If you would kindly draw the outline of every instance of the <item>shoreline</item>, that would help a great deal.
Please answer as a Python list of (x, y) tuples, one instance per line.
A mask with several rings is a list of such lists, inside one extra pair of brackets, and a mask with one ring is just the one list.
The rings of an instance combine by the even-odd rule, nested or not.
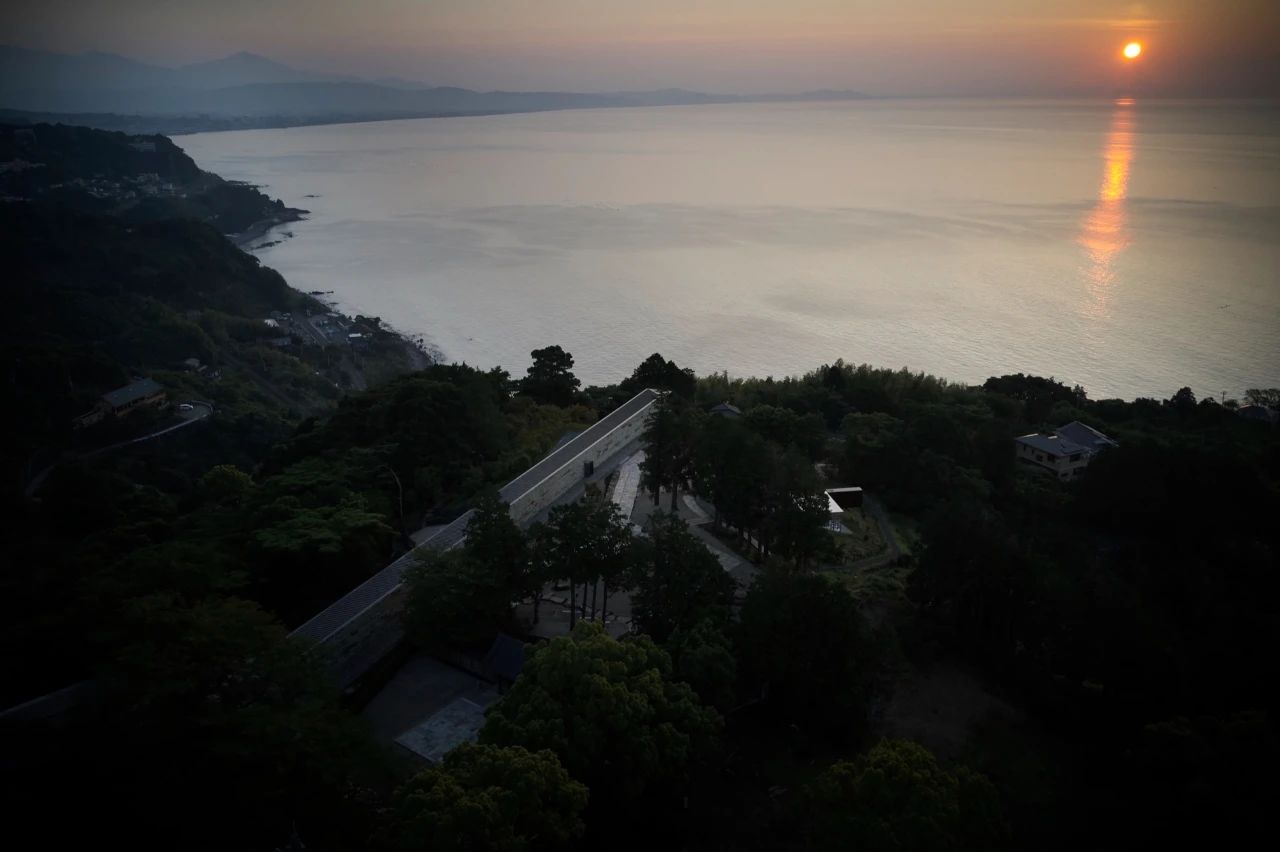
[(306, 220), (309, 211), (293, 208), (286, 208), (285, 212), (280, 215), (256, 221), (243, 231), (225, 235), (232, 243), (246, 253), (250, 251), (250, 244), (264, 237), (273, 229), (280, 226)]
[[(257, 221), (241, 232), (224, 235), (242, 252), (253, 255), (254, 251), (282, 241), (255, 244), (277, 228), (307, 219), (309, 212), (298, 208), (286, 208), (282, 214)], [(380, 327), (400, 340), (406, 352), (412, 372), (444, 361), (444, 353), (436, 346), (427, 342), (423, 334), (410, 335), (384, 322)], [(331, 292), (309, 291), (303, 290), (285, 279), (286, 286), (301, 296), (310, 299), (342, 317), (349, 323), (354, 322), (354, 316), (345, 312), (331, 297)], [(286, 239), (293, 237), (291, 232), (282, 236)]]

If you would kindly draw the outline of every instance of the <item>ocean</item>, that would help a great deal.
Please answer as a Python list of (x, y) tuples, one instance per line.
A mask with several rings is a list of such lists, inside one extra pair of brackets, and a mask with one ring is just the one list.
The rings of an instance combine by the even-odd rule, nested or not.
[(557, 343), (572, 353), (584, 383), (616, 383), (653, 351), (698, 371), (774, 377), (801, 373), (834, 360), (924, 371), (966, 383), (1009, 372), (1029, 372), (1084, 386), (1091, 397), (1167, 397), (1184, 385), (1201, 395), (1239, 397), (1246, 388), (1280, 386), (1280, 106), (1270, 102), (1121, 101), (889, 100), (588, 110), (197, 134), (175, 139), (205, 170), (256, 184), (311, 216), (273, 232), (255, 253), (298, 289), (328, 291), (343, 310), (377, 316), (405, 333), (422, 336), (448, 359), (523, 374), (532, 349)]

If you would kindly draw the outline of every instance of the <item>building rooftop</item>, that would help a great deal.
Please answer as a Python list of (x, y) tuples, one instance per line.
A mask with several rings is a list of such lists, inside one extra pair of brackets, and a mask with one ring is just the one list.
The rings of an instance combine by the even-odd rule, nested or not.
[[(426, 551), (445, 551), (457, 546), (465, 539), (466, 528), (475, 510), (469, 510), (416, 547), (385, 567), (293, 631), (292, 636), (316, 642), (324, 642), (344, 625), (399, 587), (403, 575)], [(605, 417), (552, 452), (500, 490), (501, 499), (510, 504), (559, 470), (626, 420), (657, 400), (660, 394), (652, 390), (644, 390)], [(344, 687), (354, 680), (355, 673), (362, 670), (363, 660), (354, 660), (339, 675), (340, 682)]]
[(860, 487), (842, 487), (838, 488), (826, 489), (825, 493), (828, 499), (828, 508), (832, 514), (842, 513), (850, 507), (860, 506), (864, 490)]
[(1017, 442), (1031, 447), (1037, 450), (1057, 456), (1067, 456), (1079, 453), (1091, 452), (1091, 449), (1055, 434), (1048, 434), (1034, 433), (1015, 438)]
[(1079, 421), (1073, 421), (1058, 428), (1056, 434), (1076, 444), (1096, 451), (1109, 447), (1116, 447), (1118, 443), (1099, 431)]
[(1274, 410), (1260, 405), (1254, 405), (1250, 404), (1242, 407), (1238, 409), (1237, 414), (1244, 418), (1261, 422), (1272, 423), (1276, 423), (1280, 418), (1280, 414)]
[(491, 675), (508, 682), (514, 682), (521, 672), (526, 658), (525, 647), (523, 642), (505, 633), (499, 633), (495, 638), (484, 660), (485, 668)]
[(732, 418), (740, 417), (742, 413), (740, 409), (727, 401), (725, 401), (710, 409), (710, 413)]
[(646, 388), (615, 410), (566, 443), (560, 446), (500, 490), (501, 499), (506, 503), (511, 504), (569, 463), (595, 443), (640, 411), (658, 400), (661, 395), (656, 391)]
[(144, 378), (135, 381), (130, 384), (103, 394), (102, 398), (114, 408), (119, 408), (137, 401), (163, 392), (163, 388), (151, 378)]
[(457, 746), (467, 742), (474, 742), (485, 719), (485, 707), (467, 698), (460, 696), (423, 722), (395, 738), (397, 743), (434, 764), (440, 762), (447, 753)]

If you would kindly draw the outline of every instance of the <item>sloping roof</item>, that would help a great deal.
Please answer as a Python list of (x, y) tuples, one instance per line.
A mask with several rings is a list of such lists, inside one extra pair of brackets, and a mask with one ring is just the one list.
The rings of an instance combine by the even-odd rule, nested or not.
[(1043, 452), (1059, 456), (1067, 456), (1078, 453), (1090, 452), (1090, 449), (1058, 435), (1047, 435), (1036, 433), (1018, 437), (1014, 439), (1019, 443), (1026, 445)]
[(571, 430), (564, 433), (551, 449), (550, 453), (554, 454), (573, 440), (580, 432), (575, 430)]
[(511, 504), (569, 463), (602, 438), (635, 415), (658, 400), (661, 396), (657, 391), (646, 389), (551, 453), (501, 489), (500, 494), (502, 501)]
[(450, 750), (466, 742), (474, 742), (485, 719), (485, 708), (465, 697), (459, 697), (420, 724), (405, 732), (395, 739), (397, 743), (433, 763), (439, 763)]
[(505, 633), (499, 633), (495, 638), (485, 658), (485, 667), (493, 675), (502, 680), (514, 682), (522, 670), (526, 658), (524, 644), (515, 638)]
[(1095, 450), (1118, 446), (1118, 443), (1099, 431), (1079, 421), (1073, 421), (1058, 428), (1056, 432), (1059, 436), (1084, 447)]
[(1255, 420), (1260, 422), (1275, 423), (1280, 418), (1280, 414), (1269, 408), (1259, 405), (1248, 405), (1238, 409), (1238, 415), (1247, 419)]
[(828, 499), (828, 506), (832, 514), (846, 512), (846, 505), (860, 505), (863, 494), (863, 488), (856, 486), (826, 489), (825, 493)]
[(710, 413), (731, 417), (737, 417), (741, 416), (741, 410), (726, 400), (710, 409)]
[(151, 378), (144, 378), (135, 381), (125, 386), (103, 394), (103, 399), (114, 408), (118, 408), (159, 393), (163, 393), (163, 388)]
[[(421, 544), (375, 574), (293, 631), (292, 636), (319, 643), (323, 643), (349, 622), (398, 588), (404, 573), (427, 551), (445, 551), (457, 546), (465, 539), (466, 528), (475, 510), (469, 510)], [(657, 400), (660, 394), (652, 390), (645, 390), (553, 452), (501, 489), (500, 496), (504, 502), (511, 503), (563, 467), (623, 422)]]

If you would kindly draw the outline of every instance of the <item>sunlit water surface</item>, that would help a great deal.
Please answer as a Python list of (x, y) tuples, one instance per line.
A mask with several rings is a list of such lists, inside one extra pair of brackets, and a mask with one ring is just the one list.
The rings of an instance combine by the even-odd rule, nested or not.
[(654, 350), (700, 371), (763, 376), (799, 373), (835, 359), (926, 371), (964, 382), (1021, 370), (1084, 385), (1092, 397), (1167, 396), (1185, 384), (1201, 395), (1239, 395), (1247, 387), (1280, 385), (1280, 112), (1273, 103), (909, 101), (623, 109), (403, 121), (193, 135), (176, 139), (205, 169), (254, 184), (313, 215), (287, 228), (294, 236), (257, 253), (299, 289), (329, 291), (345, 310), (380, 316), (402, 331), (422, 335), (449, 359), (524, 372), (530, 349), (557, 342), (575, 355), (578, 375), (592, 384), (618, 381)]

